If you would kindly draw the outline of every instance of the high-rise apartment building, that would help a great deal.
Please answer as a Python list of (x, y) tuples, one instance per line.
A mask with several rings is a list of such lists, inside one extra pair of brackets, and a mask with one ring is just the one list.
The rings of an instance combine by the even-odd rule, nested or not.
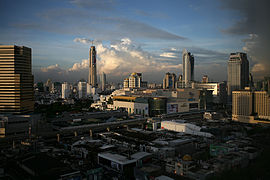
[(163, 89), (175, 89), (176, 87), (176, 75), (173, 73), (169, 73), (170, 72), (166, 73), (166, 74), (163, 80)]
[(142, 81), (142, 73), (139, 73), (133, 72), (129, 77), (124, 80), (123, 84), (123, 88), (147, 88), (147, 83), (146, 81)]
[(87, 83), (83, 81), (79, 81), (78, 84), (78, 96), (81, 100), (81, 98), (86, 98), (87, 96)]
[(95, 46), (91, 46), (89, 53), (89, 72), (88, 83), (93, 87), (97, 87), (97, 74), (96, 67), (97, 69), (96, 64), (96, 53)]
[(139, 88), (141, 87), (142, 75), (141, 73), (137, 73), (136, 72), (132, 73), (129, 77), (129, 88)]
[(101, 75), (100, 74), (101, 87), (102, 91), (104, 91), (106, 87), (106, 75), (103, 71)]
[(10, 113), (19, 114), (32, 112), (34, 109), (34, 99), (33, 78), (32, 72), (31, 53), (31, 48), (23, 46), (9, 45), (0, 45), (0, 113)]
[(70, 87), (69, 83), (65, 82), (62, 84), (62, 98), (64, 99), (68, 99), (70, 97), (71, 93)]
[(194, 82), (194, 56), (189, 52), (188, 52), (185, 48), (182, 53), (183, 65), (182, 63), (183, 76), (183, 80), (185, 84), (185, 87), (188, 87), (193, 80)]
[(124, 90), (126, 88), (129, 88), (129, 79), (127, 77), (126, 79), (124, 79), (123, 86)]
[(238, 53), (232, 53), (230, 54), (230, 58), (228, 62), (227, 72), (228, 74), (228, 97), (229, 101), (231, 101), (232, 91), (244, 89), (247, 85), (248, 87), (249, 79), (249, 61), (248, 61), (246, 53), (236, 52)]

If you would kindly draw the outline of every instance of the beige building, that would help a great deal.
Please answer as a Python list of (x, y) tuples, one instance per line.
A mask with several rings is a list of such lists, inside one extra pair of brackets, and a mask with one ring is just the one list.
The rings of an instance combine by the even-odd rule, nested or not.
[(249, 123), (270, 123), (270, 121), (266, 121), (270, 119), (270, 98), (267, 92), (265, 91), (253, 91), (255, 92), (248, 90), (243, 90), (239, 91), (233, 91), (232, 94), (232, 120)]
[(113, 99), (113, 106), (115, 110), (122, 108), (126, 110), (130, 116), (132, 114), (138, 115), (149, 116), (149, 107), (147, 98), (140, 97), (124, 96), (114, 96)]
[(147, 83), (146, 81), (142, 81), (142, 73), (133, 72), (129, 77), (124, 80), (123, 85), (124, 88), (138, 89), (141, 88), (147, 88)]
[(258, 112), (258, 117), (262, 119), (266, 119), (270, 120), (270, 99), (269, 94), (265, 91), (255, 91), (254, 94), (254, 110), (257, 114)]
[(31, 58), (31, 48), (26, 47), (22, 46), (8, 45), (0, 45), (0, 113), (28, 113), (34, 111), (34, 99), (33, 80)]

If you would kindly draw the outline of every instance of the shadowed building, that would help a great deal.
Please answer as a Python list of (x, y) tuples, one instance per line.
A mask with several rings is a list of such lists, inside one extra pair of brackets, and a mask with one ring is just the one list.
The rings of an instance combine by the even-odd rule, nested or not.
[(175, 89), (176, 87), (176, 75), (173, 73), (169, 73), (170, 72), (166, 73), (166, 74), (163, 80), (163, 89)]
[(230, 58), (228, 62), (228, 67), (227, 71), (228, 75), (228, 99), (231, 103), (232, 95), (232, 91), (244, 89), (249, 83), (249, 60), (248, 62), (246, 53), (236, 52), (238, 53), (232, 53), (230, 54)]
[(34, 97), (33, 80), (31, 58), (31, 48), (26, 47), (22, 46), (8, 45), (0, 45), (0, 113), (13, 113), (17, 114), (22, 113), (31, 113), (34, 109)]

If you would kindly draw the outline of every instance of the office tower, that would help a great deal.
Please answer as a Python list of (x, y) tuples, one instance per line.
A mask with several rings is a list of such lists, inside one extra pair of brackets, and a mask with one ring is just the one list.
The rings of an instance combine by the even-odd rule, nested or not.
[(103, 71), (100, 77), (101, 83), (101, 88), (103, 92), (105, 90), (106, 82), (106, 75)]
[(79, 81), (78, 86), (78, 95), (80, 99), (82, 98), (86, 98), (87, 96), (87, 83), (83, 81)]
[(191, 81), (194, 81), (194, 56), (189, 52), (185, 49), (184, 49), (182, 53), (183, 62), (182, 66), (183, 74), (183, 78), (185, 85), (185, 87), (188, 87), (190, 85)]
[(19, 114), (32, 112), (34, 109), (34, 97), (33, 80), (31, 58), (31, 48), (26, 47), (22, 46), (8, 45), (0, 45), (0, 113), (10, 113)]
[(97, 78), (96, 63), (96, 53), (95, 46), (91, 46), (89, 53), (89, 72), (88, 83), (93, 87), (97, 87)]
[(204, 75), (202, 79), (202, 83), (208, 83), (209, 79), (207, 75)]
[(175, 89), (176, 85), (175, 87), (176, 83), (176, 76), (173, 72), (172, 74), (168, 72), (168, 74), (167, 72), (163, 80), (163, 89)]
[(232, 53), (230, 54), (230, 58), (228, 62), (228, 66), (227, 70), (228, 76), (228, 98), (231, 103), (231, 101), (232, 91), (244, 89), (247, 85), (248, 87), (249, 79), (249, 62), (248, 62), (246, 53), (236, 52), (238, 53)]
[(66, 82), (65, 81), (62, 85), (62, 98), (64, 99), (68, 99), (71, 93), (70, 89), (70, 85)]

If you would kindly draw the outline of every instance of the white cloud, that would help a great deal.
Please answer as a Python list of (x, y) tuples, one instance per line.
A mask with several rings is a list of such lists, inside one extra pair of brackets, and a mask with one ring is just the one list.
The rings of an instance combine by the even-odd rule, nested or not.
[(162, 57), (172, 58), (176, 58), (177, 57), (175, 53), (171, 52), (165, 52), (159, 55)]
[(81, 43), (85, 44), (89, 44), (93, 42), (93, 40), (85, 38), (76, 38), (72, 41)]
[[(173, 64), (172, 62), (162, 61), (156, 61), (153, 54), (148, 52), (144, 51), (129, 38), (124, 38), (119, 41), (112, 44), (106, 46), (100, 43), (96, 45), (97, 57), (97, 65), (98, 73), (105, 72), (107, 76), (111, 78), (121, 82), (123, 78), (124, 78), (133, 72), (142, 72), (144, 78), (151, 80), (157, 81), (161, 81), (161, 80), (166, 72), (174, 72), (179, 74), (181, 70), (181, 64)], [(43, 74), (47, 73), (49, 78), (55, 75), (58, 75), (54, 78), (71, 80), (75, 81), (81, 78), (87, 78), (89, 62), (87, 59), (84, 59), (80, 62), (72, 64), (72, 67), (66, 70), (59, 67), (59, 65), (52, 65), (42, 69)], [(80, 38), (80, 42), (84, 43), (85, 38)], [(59, 75), (60, 73), (64, 74), (67, 77), (60, 77)], [(57, 73), (55, 74), (56, 70), (57, 68)]]
[[(145, 51), (138, 45), (128, 38), (124, 38), (107, 46), (101, 43), (96, 44), (97, 58), (97, 71), (99, 75), (102, 72), (106, 73), (109, 81), (122, 82), (131, 72), (139, 72), (143, 73), (143, 79), (152, 82), (161, 82), (166, 72), (172, 72), (178, 75), (182, 72), (182, 63), (179, 51), (175, 48), (165, 49), (162, 55), (155, 54)], [(62, 69), (58, 64), (46, 67), (48, 68), (42, 68), (41, 72), (35, 72), (40, 74), (42, 71), (42, 77), (47, 77), (43, 80), (50, 78), (54, 80), (62, 80), (75, 82), (82, 78), (87, 79), (88, 74), (89, 60), (84, 58), (81, 62), (74, 63), (69, 69)], [(207, 74), (215, 80), (225, 80), (226, 74), (226, 63), (222, 64), (210, 62), (212, 63), (200, 64), (195, 64), (195, 76), (197, 79), (201, 79), (202, 75)], [(202, 50), (193, 51), (203, 54)], [(205, 50), (204, 54), (209, 52)], [(195, 59), (195, 61), (200, 61), (199, 59)], [(171, 60), (172, 58), (176, 60)]]
[(69, 71), (77, 71), (81, 70), (86, 69), (89, 67), (89, 60), (85, 59), (80, 62), (82, 63), (77, 63), (73, 64), (72, 68), (69, 69)]
[(53, 65), (49, 65), (51, 66), (41, 68), (41, 71), (44, 72), (55, 71), (59, 71), (59, 73), (62, 69), (58, 66), (60, 65), (57, 64)]

